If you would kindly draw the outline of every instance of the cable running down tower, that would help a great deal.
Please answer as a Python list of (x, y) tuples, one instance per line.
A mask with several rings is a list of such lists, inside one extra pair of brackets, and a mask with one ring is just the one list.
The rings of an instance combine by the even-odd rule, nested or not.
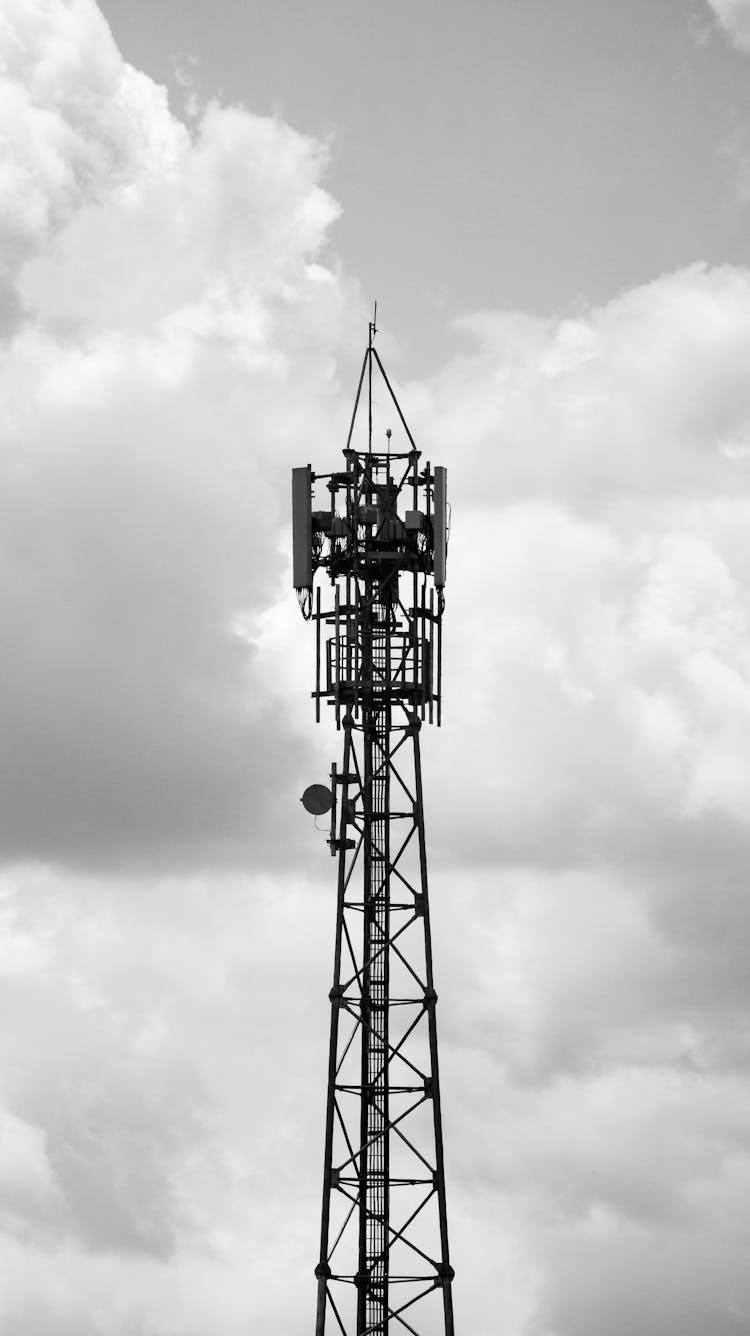
[[(382, 1336), (404, 1331), (416, 1336), (454, 1336), (447, 1224), (437, 1039), (419, 733), (423, 722), (440, 723), (443, 613), (448, 531), (445, 468), (423, 464), (374, 344), (374, 320), (364, 357), (341, 471), (317, 475), (309, 465), (293, 470), (293, 579), (303, 615), (316, 626), (315, 709), (319, 722), (322, 702), (331, 707), (343, 740), (343, 762), (332, 766), (330, 789), (313, 785), (302, 798), (309, 811), (331, 812), (330, 849), (339, 862), (328, 1075), (316, 1336)], [(392, 449), (390, 427), (378, 449), (373, 438), (373, 385), (394, 413), (404, 448)], [(367, 422), (360, 410), (366, 396)]]

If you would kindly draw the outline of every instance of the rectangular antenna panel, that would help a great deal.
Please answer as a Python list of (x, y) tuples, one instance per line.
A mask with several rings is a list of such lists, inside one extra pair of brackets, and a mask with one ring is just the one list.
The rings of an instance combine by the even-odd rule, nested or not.
[(433, 521), (434, 543), (434, 578), (436, 588), (442, 589), (446, 584), (447, 530), (447, 469), (442, 466), (436, 466), (434, 470), (434, 510)]
[(312, 474), (311, 465), (292, 469), (293, 564), (293, 585), (295, 589), (312, 589)]

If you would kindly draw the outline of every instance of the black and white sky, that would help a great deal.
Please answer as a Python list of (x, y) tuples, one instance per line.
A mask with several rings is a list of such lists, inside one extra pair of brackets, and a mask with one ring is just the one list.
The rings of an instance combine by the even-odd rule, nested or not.
[(736, 1336), (750, 1331), (750, 31), (750, 0), (381, 0), (213, 0), (0, 0), (0, 858), (0, 1333), (8, 1336), (293, 1336), (312, 1327), (334, 907), (330, 857), (297, 801), (304, 784), (324, 778), (339, 742), (311, 713), (313, 647), (289, 587), (289, 467), (333, 468), (344, 438), (373, 299), (379, 300), (380, 346), (419, 446), (448, 468), (453, 511), (447, 605), (444, 728), (424, 740), (449, 1204), (458, 1331), (478, 1336)]

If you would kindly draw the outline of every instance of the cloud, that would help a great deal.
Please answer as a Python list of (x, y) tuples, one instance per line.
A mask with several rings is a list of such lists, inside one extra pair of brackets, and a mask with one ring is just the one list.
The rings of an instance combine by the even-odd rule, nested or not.
[[(10, 1269), (0, 1311), (7, 1330), (46, 1332), (200, 1332), (212, 1305), (222, 1333), (270, 1320), (291, 1331), (303, 1310), (310, 1273), (306, 1250), (317, 1217), (318, 1159), (308, 1155), (309, 1130), (317, 1130), (318, 1096), (307, 1110), (299, 1108), (299, 1086), (318, 1089), (317, 1027), (311, 1011), (299, 1015), (299, 988), (325, 996), (329, 924), (319, 896), (292, 880), (228, 877), (167, 879), (151, 884), (16, 871), (4, 880), (0, 894), (1, 987), (8, 1024), (2, 1037), (4, 1154), (0, 1159), (0, 1249)], [(280, 1273), (283, 1236), (284, 1271), (294, 1258), (295, 1274), (282, 1295), (274, 1280)], [(295, 1031), (292, 1063), (277, 1060)], [(268, 951), (272, 940), (283, 943), (283, 952)]]
[(734, 45), (741, 51), (750, 51), (750, 4), (745, 0), (708, 0), (711, 9), (722, 27)]
[[(617, 1336), (639, 1325), (667, 1333), (681, 1319), (685, 1332), (699, 1336), (712, 1314), (712, 1330), (740, 1331), (750, 1306), (744, 1256), (743, 1199), (750, 1157), (747, 1134), (747, 927), (707, 888), (688, 882), (666, 916), (654, 911), (663, 892), (657, 877), (649, 885), (605, 867), (586, 872), (493, 871), (433, 876), (447, 1161), (459, 1314), (475, 1331), (495, 1331), (487, 1310), (486, 1259), (499, 1257), (508, 1329), (524, 1335), (553, 1331), (564, 1336), (601, 1329), (604, 1316)], [(702, 937), (674, 927), (692, 917), (701, 901), (714, 901), (717, 930)], [(680, 1279), (685, 1258), (691, 1259), (688, 1289)]]
[[(479, 343), (428, 383), (404, 390), (433, 458), (448, 460), (453, 505), (445, 663), (447, 699), (443, 744), (433, 746), (437, 794), (452, 795), (438, 817), (443, 846), (449, 858), (565, 866), (614, 859), (631, 867), (659, 862), (661, 878), (682, 877), (699, 864), (707, 872), (718, 857), (736, 877), (748, 853), (743, 746), (748, 727), (748, 474), (745, 447), (749, 405), (742, 366), (750, 328), (750, 283), (745, 271), (693, 267), (646, 285), (569, 322), (498, 315), (461, 323)], [(456, 802), (448, 779), (459, 752), (470, 783), (464, 801)]]
[(469, 452), (474, 469), (454, 472), (454, 498), (465, 503), (489, 487), (496, 498), (547, 497), (591, 513), (612, 500), (733, 494), (746, 486), (750, 396), (743, 367), (743, 350), (750, 326), (750, 274), (744, 269), (695, 265), (634, 289), (575, 318), (548, 320), (510, 313), (480, 313), (457, 321), (456, 330), (470, 341), (469, 350), (426, 387), (413, 388), (409, 400), (434, 450)]
[[(1, 897), (2, 987), (7, 1017), (0, 1113), (8, 1155), (0, 1161), (0, 1252), (12, 1280), (0, 1299), (0, 1326), (21, 1333), (239, 1330), (297, 1325), (318, 1201), (291, 1073), (312, 1085), (314, 1045), (305, 1041), (290, 1068), (277, 1062), (290, 1030), (301, 1036), (298, 986), (325, 997), (327, 961), (319, 898), (282, 876), (264, 885), (261, 868), (290, 866), (310, 844), (297, 795), (317, 761), (305, 688), (291, 709), (280, 690), (284, 656), (268, 643), (283, 606), (305, 636), (291, 591), (288, 560), (288, 466), (324, 450), (343, 424), (338, 378), (339, 345), (359, 311), (356, 287), (325, 264), (324, 246), (338, 207), (321, 186), (324, 148), (285, 125), (235, 107), (205, 106), (190, 131), (171, 114), (164, 91), (123, 61), (94, 3), (6, 5), (0, 37), (6, 122), (0, 488), (4, 655), (0, 715), (13, 764), (3, 774), (0, 858), (9, 869)], [(258, 1271), (276, 1276), (281, 1236), (299, 1282), (247, 1285), (248, 1244)]]
[(11, 0), (4, 8), (0, 37), (3, 71), (0, 104), (4, 129), (4, 151), (0, 177), (3, 205), (0, 217), (4, 262), (6, 318), (13, 310), (13, 278), (19, 264), (58, 232), (82, 207), (113, 197), (133, 199), (147, 181), (171, 172), (188, 142), (185, 129), (170, 116), (164, 91), (122, 60), (102, 16), (90, 0), (74, 0), (69, 5), (45, 0)]
[(275, 857), (271, 803), (292, 799), (309, 747), (270, 705), (263, 666), (239, 630), (277, 599), (287, 575), (283, 543), (289, 461), (328, 439), (340, 405), (333, 356), (345, 321), (343, 285), (319, 258), (337, 207), (318, 184), (325, 157), (319, 146), (279, 122), (212, 104), (191, 133), (169, 113), (164, 92), (122, 60), (93, 2), (7, 6), (1, 35), (5, 65), (3, 92), (13, 110), (7, 167), (6, 228), (17, 241), (8, 270), (10, 332), (2, 348), (0, 505), (3, 533), (0, 590), (8, 649), (2, 671), (2, 725), (17, 761), (3, 779), (0, 855), (115, 866)]
[[(742, 365), (750, 327), (746, 271), (692, 265), (565, 321), (491, 312), (460, 322), (471, 345), (430, 381), (403, 387), (407, 413), (434, 460), (448, 463), (453, 511), (445, 628), (445, 708), (442, 735), (425, 738), (427, 802), (436, 902), (441, 995), (446, 1121), (459, 1225), (458, 1260), (469, 1267), (469, 1292), (481, 1284), (473, 1257), (507, 1256), (506, 1282), (519, 1295), (512, 1331), (572, 1336), (595, 1330), (740, 1330), (750, 1306), (741, 1233), (730, 1223), (718, 1243), (714, 1220), (735, 1221), (749, 1155), (743, 1113), (747, 1097), (748, 924), (744, 886), (749, 834), (745, 799), (750, 668), (747, 436), (748, 404)], [(472, 1296), (463, 1316), (475, 1330), (494, 1330)], [(687, 1299), (677, 1278), (682, 1251), (694, 1261)], [(584, 1281), (592, 1257), (601, 1281)]]
[[(565, 864), (615, 858), (632, 866), (668, 857), (663, 873), (683, 876), (699, 857), (707, 866), (718, 853), (738, 871), (747, 855), (748, 825), (742, 795), (746, 777), (741, 744), (748, 730), (747, 574), (742, 554), (749, 503), (742, 497), (713, 504), (627, 503), (605, 518), (580, 517), (557, 505), (536, 501), (455, 511), (447, 627), (445, 745), (429, 744), (437, 774), (435, 790), (451, 803), (439, 811), (443, 849), (459, 859)], [(447, 781), (458, 750), (470, 781), (464, 801), (457, 802)], [(488, 719), (503, 751), (488, 757)]]

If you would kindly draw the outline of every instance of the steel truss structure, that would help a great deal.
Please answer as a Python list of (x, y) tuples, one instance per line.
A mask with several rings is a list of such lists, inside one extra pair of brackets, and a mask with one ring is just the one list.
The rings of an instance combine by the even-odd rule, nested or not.
[[(310, 466), (293, 471), (294, 581), (303, 612), (316, 626), (316, 717), (327, 702), (343, 735), (343, 759), (331, 772), (331, 852), (339, 861), (328, 1075), (316, 1335), (379, 1336), (400, 1331), (419, 1336), (454, 1336), (441, 1111), (420, 748), (422, 722), (440, 721), (441, 641), (447, 531), (446, 470), (423, 466), (373, 342), (373, 323), (361, 373), (341, 472), (315, 475)], [(384, 385), (408, 447), (398, 452), (373, 446), (373, 375)], [(352, 445), (366, 381), (368, 410), (366, 449)], [(326, 509), (312, 510), (313, 484), (324, 483), (329, 494)], [(316, 571), (328, 576), (329, 597), (323, 601)]]

